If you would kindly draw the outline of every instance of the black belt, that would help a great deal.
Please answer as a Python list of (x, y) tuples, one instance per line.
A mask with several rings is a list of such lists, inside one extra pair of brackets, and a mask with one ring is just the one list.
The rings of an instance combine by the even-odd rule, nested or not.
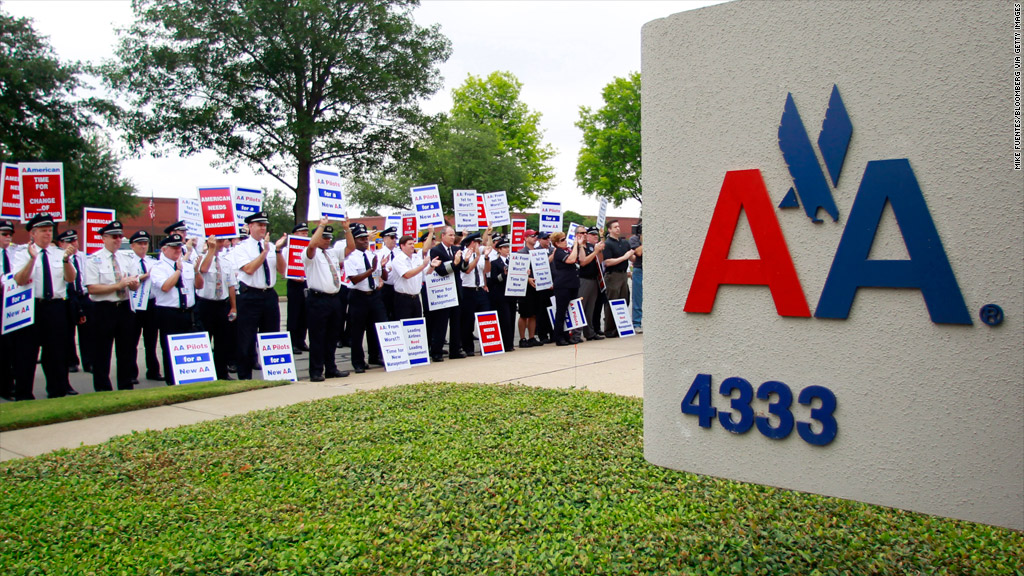
[(220, 300), (205, 298), (197, 296), (196, 295), (196, 300), (199, 301), (203, 302), (220, 303), (224, 303), (230, 301), (226, 298)]
[(108, 301), (92, 301), (97, 305), (108, 305), (113, 306), (126, 305), (130, 304), (128, 300), (121, 301), (114, 302)]
[(34, 298), (35, 301), (39, 303), (60, 302), (62, 302), (66, 301), (66, 298), (52, 298), (48, 299), (42, 298)]
[(189, 307), (185, 308), (174, 307), (160, 306), (156, 307), (165, 310), (177, 312), (182, 313), (191, 313), (193, 309)]
[(478, 290), (482, 290), (482, 288), (480, 287), (469, 287), (463, 286), (463, 290), (470, 290), (474, 291)]
[(398, 295), (407, 297), (415, 299), (420, 297), (420, 295), (418, 294), (411, 294), (401, 293), (396, 291), (395, 294)]
[(606, 275), (611, 274), (624, 274), (628, 271), (624, 270), (619, 271), (617, 270), (609, 270), (605, 273)]
[(269, 288), (257, 288), (247, 285), (243, 283), (239, 283), (239, 290), (241, 293), (245, 293), (249, 291), (263, 292), (267, 292), (275, 289), (271, 287)]
[(312, 289), (308, 289), (308, 296), (323, 297), (335, 297), (339, 293), (329, 293), (316, 290)]

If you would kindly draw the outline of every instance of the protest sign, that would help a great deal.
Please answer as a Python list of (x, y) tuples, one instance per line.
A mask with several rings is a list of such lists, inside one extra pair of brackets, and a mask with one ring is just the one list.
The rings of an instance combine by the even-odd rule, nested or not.
[(234, 210), (235, 206), (232, 189), (227, 186), (198, 188), (198, 195), (202, 214), (203, 228), (203, 237), (215, 236), (219, 238), (230, 238), (238, 236), (238, 229)]
[(426, 331), (426, 325), (425, 318), (422, 317), (418, 318), (401, 320), (405, 334), (406, 349), (409, 360), (410, 366), (427, 365), (430, 363), (429, 358), (429, 349)]
[(506, 191), (498, 191), (485, 194), (483, 196), (487, 217), (488, 226), (493, 227), (511, 225), (511, 220), (507, 198)]
[(459, 304), (454, 272), (443, 276), (436, 273), (436, 271), (427, 275), (425, 279), (428, 299), (428, 308), (432, 311), (457, 306)]
[(566, 233), (567, 248), (570, 249), (574, 246), (576, 238), (576, 230), (580, 225), (574, 222), (570, 222), (568, 229)]
[(49, 213), (55, 222), (61, 222), (66, 221), (63, 162), (39, 162), (37, 163), (22, 163), (18, 164), (19, 174), (19, 183), (21, 202), (21, 221), (26, 222), (40, 213)]
[(510, 251), (515, 252), (521, 249), (525, 246), (526, 219), (517, 219), (511, 221), (511, 240)]
[(128, 290), (130, 307), (133, 312), (138, 311), (144, 311), (148, 309), (148, 304), (150, 300), (152, 281), (148, 279), (140, 283), (138, 290)]
[(399, 215), (390, 215), (385, 217), (384, 229), (394, 227), (399, 238), (403, 235), (402, 232), (402, 217)]
[(393, 321), (389, 322), (379, 322), (375, 324), (382, 358), (387, 372), (409, 369), (411, 366), (408, 355), (404, 328), (401, 321)]
[(553, 288), (553, 279), (550, 264), (548, 260), (548, 252), (544, 249), (530, 250), (531, 266), (533, 270), (533, 275), (535, 282), (535, 290), (543, 290)]
[(411, 188), (411, 198), (416, 214), (418, 231), (443, 225), (444, 221), (439, 190), (437, 185), (426, 185)]
[(263, 380), (277, 380), (298, 381), (294, 360), (289, 332), (270, 332), (257, 334)]
[(476, 199), (477, 221), (478, 229), (486, 229), (488, 226), (488, 215), (482, 194), (477, 194)]
[(608, 199), (603, 197), (600, 203), (596, 224), (596, 226), (599, 230), (603, 231), (605, 226), (608, 203)]
[(245, 218), (252, 214), (259, 212), (262, 208), (263, 194), (261, 190), (238, 187), (234, 188), (234, 200), (236, 224), (239, 230), (245, 225)]
[(539, 232), (545, 232), (552, 233), (562, 231), (562, 212), (560, 202), (554, 202), (544, 201), (541, 205), (539, 228)]
[(479, 230), (478, 210), (477, 201), (478, 196), (476, 190), (453, 190), (453, 194), (455, 217), (455, 227), (457, 231), (474, 231)]
[(302, 259), (302, 252), (308, 248), (310, 241), (309, 237), (289, 235), (285, 249), (285, 253), (287, 258), (285, 275), (287, 279), (296, 280), (305, 280), (304, 265)]
[(494, 311), (476, 312), (476, 320), (478, 332), (480, 340), (481, 354), (485, 356), (504, 353), (503, 343), (501, 337), (497, 312)]
[(632, 336), (635, 334), (632, 325), (631, 314), (631, 310), (629, 305), (625, 299), (610, 300), (609, 303), (616, 325), (619, 336), (624, 337)]
[[(575, 330), (587, 325), (587, 321), (584, 312), (582, 298), (578, 298), (569, 302), (566, 313), (564, 325), (564, 330)], [(554, 301), (547, 309), (548, 314), (551, 325), (554, 326), (556, 317), (556, 307)]]
[(417, 237), (417, 230), (418, 232), (416, 214), (413, 212), (407, 212), (402, 214), (402, 224), (400, 228), (401, 235), (406, 235), (414, 237)]
[(33, 283), (30, 282), (24, 286), (19, 286), (14, 279), (14, 273), (1, 276), (0, 281), (3, 285), (2, 322), (0, 333), (5, 335), (20, 328), (30, 325), (34, 322), (34, 310)]
[(0, 177), (2, 177), (2, 187), (0, 187), (0, 218), (5, 218), (21, 220), (21, 204), (20, 179), (18, 165), (3, 163), (0, 167)]
[(115, 220), (115, 211), (110, 209), (94, 208), (82, 208), (82, 221), (83, 225), (81, 246), (86, 255), (91, 255), (100, 251), (104, 248), (102, 237), (98, 230)]
[(204, 230), (202, 220), (202, 212), (201, 205), (198, 198), (178, 198), (178, 220), (184, 221), (187, 229), (187, 237), (194, 238), (204, 238)]
[(216, 374), (212, 359), (212, 347), (207, 332), (166, 335), (170, 349), (170, 355), (172, 367), (173, 381), (179, 385), (216, 380)]
[(511, 253), (509, 259), (509, 263), (507, 273), (507, 279), (505, 293), (505, 297), (525, 297), (528, 283), (530, 264), (530, 254)]
[(322, 215), (335, 220), (346, 220), (346, 205), (341, 182), (340, 172), (322, 167), (314, 167), (311, 171), (311, 195), (307, 215), (310, 220), (318, 220)]

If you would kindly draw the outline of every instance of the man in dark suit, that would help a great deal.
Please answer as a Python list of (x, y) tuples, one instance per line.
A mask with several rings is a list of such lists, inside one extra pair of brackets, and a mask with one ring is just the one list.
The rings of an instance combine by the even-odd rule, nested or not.
[[(432, 362), (443, 362), (443, 347), (446, 334), (448, 334), (450, 359), (464, 358), (466, 354), (462, 351), (461, 340), (461, 320), (459, 305), (447, 308), (429, 311), (429, 349)], [(455, 244), (456, 234), (452, 227), (446, 225), (441, 236), (441, 242), (430, 250), (430, 260), (439, 259), (441, 264), (435, 269), (435, 273), (441, 276), (454, 275), (457, 296), (462, 301), (461, 286), (461, 272), (465, 272), (466, 268), (462, 256), (462, 252)]]

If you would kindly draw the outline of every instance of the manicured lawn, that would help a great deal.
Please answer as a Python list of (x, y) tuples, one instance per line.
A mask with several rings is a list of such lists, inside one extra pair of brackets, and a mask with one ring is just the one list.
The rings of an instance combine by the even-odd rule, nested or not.
[(178, 386), (84, 394), (78, 396), (7, 403), (0, 408), (0, 431), (5, 431), (136, 410), (282, 385), (291, 383), (286, 381), (216, 381)]
[(135, 434), (103, 444), (0, 465), (0, 566), (9, 574), (503, 574), (1020, 574), (1024, 537), (1016, 532), (845, 501), (676, 472), (648, 465), (642, 457), (641, 400), (576, 390), (545, 390), (522, 387), (425, 384), (341, 397), (165, 431)]

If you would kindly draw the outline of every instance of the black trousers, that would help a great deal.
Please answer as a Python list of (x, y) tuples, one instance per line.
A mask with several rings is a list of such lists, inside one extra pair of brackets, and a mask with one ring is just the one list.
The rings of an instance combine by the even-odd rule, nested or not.
[(468, 355), (473, 355), (475, 351), (475, 346), (473, 338), (473, 334), (476, 323), (475, 313), (491, 310), (490, 301), (487, 292), (480, 288), (475, 289), (471, 288), (463, 287), (462, 292), (462, 300), (460, 301), (461, 329), (461, 342), (464, 352)]
[(286, 328), (290, 335), (293, 351), (305, 343), (308, 323), (305, 291), (307, 287), (305, 281), (293, 280), (287, 280), (286, 288), (287, 302), (287, 313)]
[(171, 360), (170, 347), (168, 336), (176, 334), (189, 333), (193, 331), (192, 309), (184, 309), (164, 307), (156, 307), (155, 311), (159, 330), (164, 368), (164, 380), (167, 385), (174, 385), (174, 372)]
[(497, 312), (500, 331), (505, 352), (514, 350), (515, 336), (515, 299), (505, 297), (504, 292), (506, 287), (504, 283), (493, 283), (489, 285), (489, 295), (491, 303), (491, 308)]
[[(78, 298), (73, 302), (69, 296), (68, 305), (68, 323), (66, 351), (68, 366), (77, 366), (81, 364), (83, 368), (90, 369), (93, 365), (94, 332), (93, 328), (97, 321), (93, 318), (94, 304), (87, 295), (83, 294), (72, 298)], [(79, 309), (86, 319), (85, 323), (79, 323)], [(76, 354), (75, 341), (75, 334), (77, 330), (78, 350)]]
[(160, 362), (157, 355), (158, 327), (156, 322), (155, 301), (151, 299), (146, 310), (139, 310), (135, 312), (135, 331), (134, 340), (136, 348), (141, 337), (144, 341), (144, 348), (147, 378), (160, 374)]
[(394, 285), (384, 284), (381, 290), (382, 299), (387, 315), (388, 321), (393, 321), (397, 319), (395, 309), (395, 297), (396, 293)]
[(351, 360), (353, 368), (366, 368), (367, 364), (364, 356), (363, 339), (365, 334), (367, 345), (367, 352), (370, 363), (381, 363), (381, 356), (378, 339), (375, 327), (375, 323), (387, 321), (386, 312), (379, 291), (366, 292), (356, 289), (351, 289), (348, 294), (349, 312), (349, 329), (348, 334), (351, 353)]
[(409, 295), (395, 292), (395, 320), (401, 320), (419, 318), (423, 316), (421, 303), (419, 294), (413, 295)]
[(337, 327), (341, 322), (341, 315), (342, 309), (341, 302), (336, 294), (329, 294), (310, 292), (305, 300), (308, 325), (310, 355), (309, 360), (309, 373), (311, 377), (324, 375), (325, 371), (331, 372), (337, 370), (337, 366), (335, 357), (338, 340)]
[(348, 346), (348, 326), (349, 294), (350, 290), (346, 285), (342, 284), (339, 289), (337, 296), (340, 306), (341, 318), (337, 326), (333, 327), (333, 333), (338, 341), (338, 347)]
[(15, 337), (15, 398), (19, 400), (30, 400), (35, 398), (33, 392), (36, 362), (42, 347), (42, 367), (46, 382), (47, 395), (52, 398), (65, 396), (70, 389), (66, 351), (68, 324), (68, 304), (66, 300), (49, 300), (35, 299), (34, 323), (12, 333)]
[(15, 348), (18, 331), (8, 334), (0, 336), (0, 397), (9, 398), (14, 398), (14, 360), (16, 356)]
[(228, 320), (228, 315), (230, 311), (230, 303), (228, 299), (220, 300), (210, 300), (197, 297), (197, 304), (198, 314), (204, 328), (209, 335), (213, 352), (213, 362), (217, 378), (222, 380), (230, 378), (226, 366), (232, 355), (232, 347), (235, 343), (234, 339), (229, 337), (229, 333), (235, 327)]
[(95, 392), (112, 390), (110, 375), (112, 353), (116, 351), (116, 380), (118, 390), (130, 390), (134, 388), (132, 381), (137, 375), (137, 344), (134, 312), (130, 310), (130, 303), (126, 300), (122, 302), (95, 302), (89, 320), (93, 325), (92, 331), (93, 345), (93, 385)]
[[(429, 348), (431, 357), (438, 357), (443, 355), (443, 348), (446, 334), (449, 342), (449, 356), (462, 348), (461, 337), (462, 328), (460, 306), (455, 306), (438, 310), (428, 311), (429, 341)], [(460, 289), (458, 297), (460, 302), (464, 299)]]
[(537, 290), (535, 294), (536, 300), (536, 331), (539, 339), (546, 337), (553, 337), (554, 331), (547, 312), (547, 308), (551, 306), (551, 298), (556, 295), (554, 289)]
[[(568, 335), (565, 331), (565, 326), (567, 310), (570, 301), (578, 297), (578, 285), (568, 288), (555, 286), (554, 293), (556, 302), (555, 309), (555, 324), (553, 328), (553, 340), (557, 342), (561, 340), (568, 340)], [(543, 316), (547, 319), (547, 310)]]
[(280, 318), (279, 299), (274, 289), (262, 290), (254, 290), (240, 283), (239, 292), (236, 298), (238, 316), (237, 320), (238, 340), (237, 357), (238, 377), (242, 380), (252, 380), (252, 372), (256, 359), (256, 334), (260, 332), (275, 332), (280, 331)]

